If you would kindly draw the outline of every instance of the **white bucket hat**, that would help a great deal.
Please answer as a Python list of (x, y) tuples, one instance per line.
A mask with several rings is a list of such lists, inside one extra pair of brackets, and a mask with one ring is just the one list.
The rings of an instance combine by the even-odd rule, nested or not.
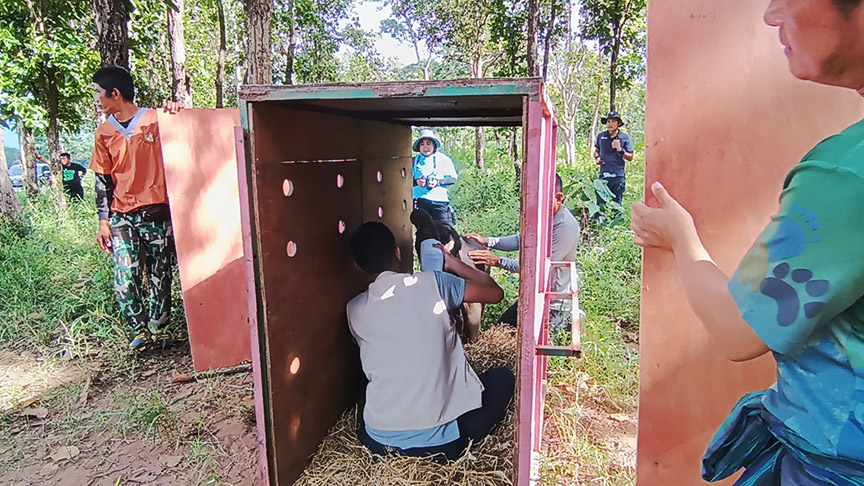
[(430, 139), (434, 143), (436, 152), (441, 148), (441, 143), (435, 134), (433, 130), (429, 129), (422, 129), (419, 134), (418, 138), (414, 142), (412, 147), (414, 152), (419, 152), (419, 144), (421, 140), (426, 139)]

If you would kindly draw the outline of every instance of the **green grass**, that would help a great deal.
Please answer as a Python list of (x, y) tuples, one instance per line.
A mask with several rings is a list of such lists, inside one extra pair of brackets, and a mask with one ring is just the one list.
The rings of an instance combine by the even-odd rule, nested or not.
[(82, 201), (73, 200), (65, 209), (58, 209), (53, 202), (53, 193), (43, 190), (35, 201), (22, 200), (27, 221), (26, 233), (23, 237), (10, 225), (0, 225), (0, 315), (0, 342), (21, 341), (26, 345), (41, 349), (61, 347), (73, 356), (85, 353), (87, 341), (94, 338), (104, 341), (114, 341), (123, 336), (123, 328), (115, 310), (110, 257), (99, 250), (95, 242), (97, 222), (92, 203), (89, 199)]

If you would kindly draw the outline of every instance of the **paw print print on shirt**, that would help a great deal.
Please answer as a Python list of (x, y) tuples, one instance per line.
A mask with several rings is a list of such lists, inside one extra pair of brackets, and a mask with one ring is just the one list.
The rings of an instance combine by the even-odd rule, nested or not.
[(809, 244), (821, 241), (821, 237), (819, 233), (820, 223), (817, 219), (817, 214), (808, 210), (808, 208), (793, 203), (789, 208), (787, 215), (780, 218), (777, 231), (767, 242), (769, 253), (769, 261), (773, 262), (787, 259), (799, 255), (805, 251)]
[[(808, 301), (802, 305), (802, 300), (809, 300), (823, 296), (829, 288), (829, 282), (825, 280), (814, 280), (812, 271), (808, 269), (796, 269), (792, 270), (789, 264), (784, 262), (776, 266), (772, 272), (774, 276), (765, 278), (762, 282), (759, 292), (776, 301), (778, 307), (777, 314), (777, 322), (781, 327), (786, 327), (794, 323), (802, 310), (807, 318), (814, 318), (823, 307), (824, 303), (816, 300)], [(806, 296), (802, 299), (800, 291), (802, 290)]]

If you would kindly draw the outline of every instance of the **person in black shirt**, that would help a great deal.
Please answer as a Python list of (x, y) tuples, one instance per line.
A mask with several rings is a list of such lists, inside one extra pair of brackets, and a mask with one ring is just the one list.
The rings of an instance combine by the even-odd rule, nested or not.
[[(80, 199), (84, 199), (84, 191), (81, 181), (81, 177), (86, 174), (87, 169), (80, 164), (71, 162), (71, 155), (65, 152), (60, 154), (60, 162), (62, 167), (63, 185), (64, 190), (69, 197), (75, 197)], [(36, 158), (41, 161), (47, 163), (49, 162), (38, 154), (36, 154)]]

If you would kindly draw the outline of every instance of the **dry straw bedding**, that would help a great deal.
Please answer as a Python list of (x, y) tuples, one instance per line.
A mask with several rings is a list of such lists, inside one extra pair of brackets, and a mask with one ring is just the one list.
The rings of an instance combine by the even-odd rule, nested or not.
[[(512, 485), (514, 445), (514, 422), (512, 402), (507, 416), (502, 424), (495, 428), (492, 434), (478, 444), (472, 444), (467, 452), (458, 460), (444, 465), (424, 459), (393, 456), (375, 456), (359, 442), (356, 435), (357, 425), (356, 409), (348, 410), (326, 436), (301, 477), (295, 484), (299, 486), (364, 486), (368, 485), (407, 486), (434, 485), (487, 486)], [(474, 342), (465, 346), (466, 353), (472, 366), (478, 374), (496, 366), (506, 366), (515, 372), (516, 346), (515, 330), (504, 326), (495, 326), (485, 332)]]

